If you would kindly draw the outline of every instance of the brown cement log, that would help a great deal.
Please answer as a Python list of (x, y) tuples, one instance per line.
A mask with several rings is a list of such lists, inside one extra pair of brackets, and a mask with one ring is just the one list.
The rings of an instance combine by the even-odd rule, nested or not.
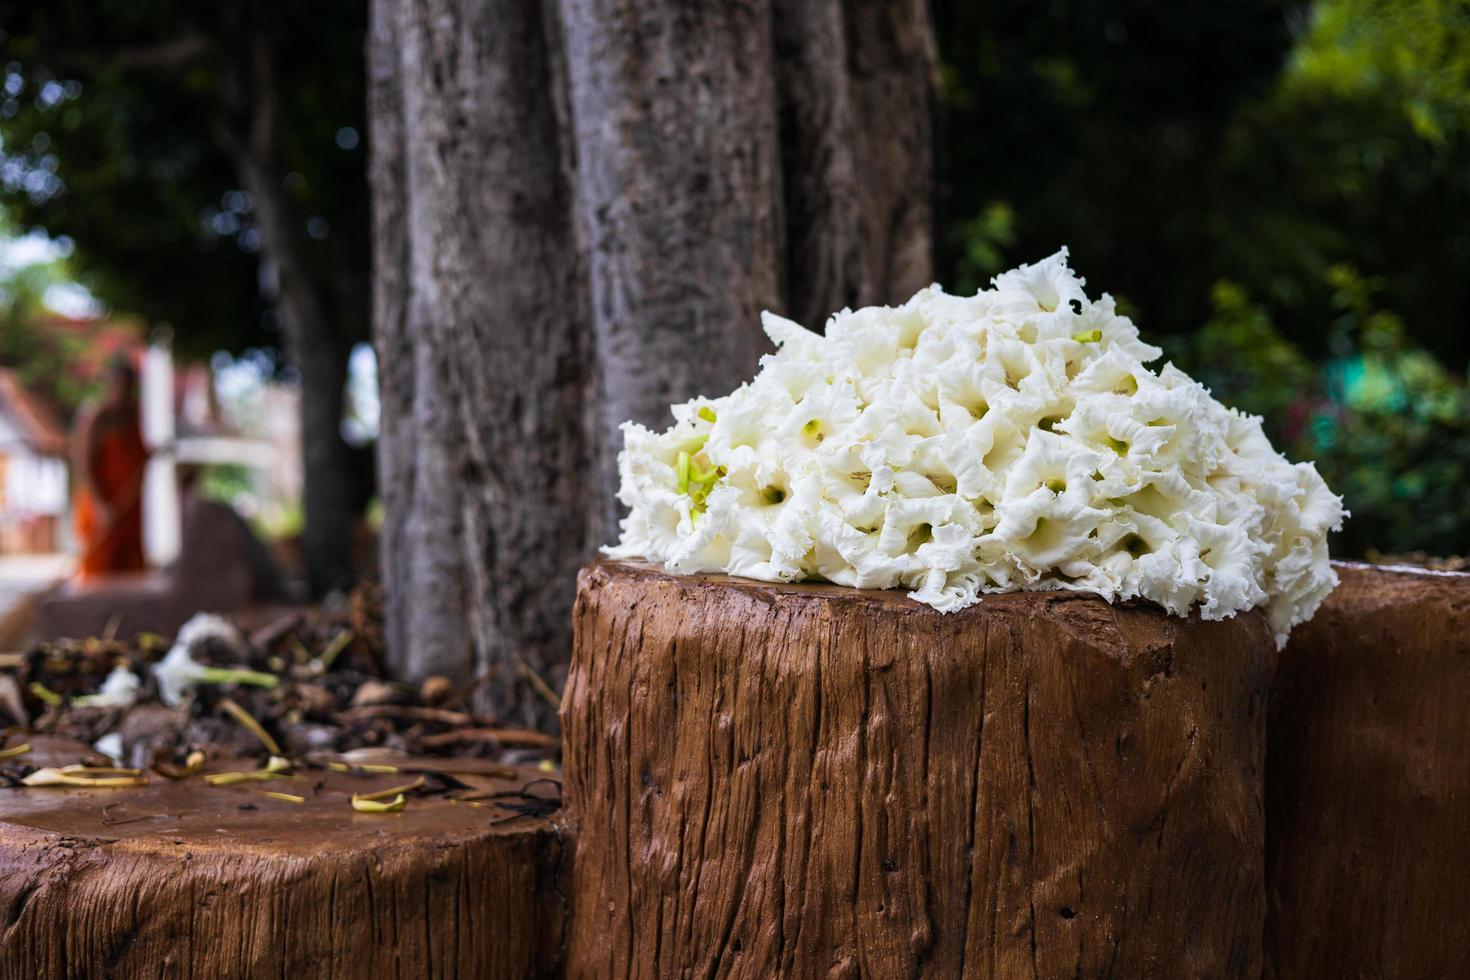
[(1405, 980), (1470, 976), (1470, 647), (1470, 575), (1338, 564), (1341, 583), (1311, 622), (1297, 628), (1283, 653), (1271, 710), (1267, 767), (1267, 975), (1282, 980), (1323, 977), (1394, 978)]
[(562, 942), (564, 905), (556, 876), (562, 857), (560, 837), (545, 820), (526, 819), (491, 827), (499, 811), (439, 800), (414, 799), (402, 814), (368, 815), (353, 813), (346, 794), (406, 782), (402, 774), (365, 779), (329, 774), (319, 794), (291, 781), (257, 785), (309, 796), (304, 805), (276, 800), (244, 787), (209, 788), (196, 778), (176, 783), (155, 778), (148, 787), (116, 790), (0, 789), (0, 979), (111, 977), (522, 978), (555, 975)]
[(570, 820), (578, 833), (567, 976), (904, 977), (1249, 977), (1259, 975), (1264, 912), (1262, 782), (1265, 702), (1277, 655), (1265, 621), (1254, 613), (1216, 624), (1168, 617), (1156, 609), (1067, 593), (991, 596), (963, 612), (944, 616), (897, 593), (758, 583), (718, 576), (675, 577), (644, 566), (605, 562), (583, 570), (576, 607), (574, 662), (562, 709)]

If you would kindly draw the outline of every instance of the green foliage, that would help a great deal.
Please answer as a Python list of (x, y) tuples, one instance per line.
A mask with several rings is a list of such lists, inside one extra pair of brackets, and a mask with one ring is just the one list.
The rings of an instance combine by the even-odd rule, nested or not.
[(67, 415), (95, 390), (95, 380), (80, 376), (72, 367), (82, 358), (85, 342), (78, 336), (47, 329), (43, 319), (45, 312), (44, 300), (47, 290), (55, 285), (70, 281), (64, 262), (58, 259), (48, 263), (33, 263), (11, 270), (0, 282), (0, 365), (13, 366), (21, 383)]
[(1296, 347), (1280, 336), (1265, 310), (1252, 302), (1238, 284), (1223, 280), (1216, 283), (1211, 292), (1213, 315), (1194, 336), (1169, 344), (1169, 350), (1190, 350), (1194, 376), (1220, 396), (1229, 392), (1231, 402), (1274, 421), (1289, 439), (1297, 434), (1294, 427), (1288, 427), (1293, 414), (1316, 383), (1316, 368)]
[(1007, 250), (1015, 245), (1015, 214), (1013, 208), (1005, 202), (997, 201), (989, 204), (977, 217), (958, 226), (958, 240), (965, 252), (958, 258), (954, 288), (960, 292), (972, 292), (983, 288), (991, 278), (1010, 267), (1005, 256)]
[(21, 228), (39, 227), (77, 242), (75, 272), (90, 290), (115, 310), (171, 326), (181, 352), (193, 356), (281, 343), (268, 285), (277, 269), (263, 260), (255, 213), (224, 134), (247, 129), (252, 58), (270, 52), (286, 188), (302, 223), (299, 233), (308, 274), (322, 282), (338, 334), (349, 341), (366, 335), (367, 211), (363, 53), (366, 5), (350, 0), (325, 0), (310, 4), (264, 4), (58, 0), (0, 7), (0, 86), (0, 205)]
[(1336, 546), (1349, 555), (1368, 549), (1470, 552), (1470, 400), (1464, 380), (1470, 337), (1470, 7), (1461, 0), (1191, 0), (1162, 7), (1144, 0), (1030, 3), (998, 0), (986, 4), (938, 3), (948, 141), (942, 168), (949, 220), (941, 239), (944, 280), (970, 289), (1001, 268), (1071, 245), (1074, 263), (1152, 333), (1166, 336), (1166, 351), (1228, 402), (1264, 416), (1274, 440), (1294, 458), (1313, 458), (1355, 514)]
[(1284, 88), (1288, 98), (1327, 97), (1338, 100), (1370, 100), (1396, 106), (1422, 138), (1441, 144), (1463, 131), (1470, 116), (1470, 8), (1461, 0), (1333, 0), (1314, 7), (1314, 25), (1294, 55)]
[(1278, 332), (1265, 308), (1251, 301), (1239, 285), (1221, 281), (1213, 291), (1214, 314), (1200, 331), (1172, 342), (1180, 363), (1228, 403), (1264, 417), (1272, 440), (1293, 458), (1314, 460), (1331, 487), (1343, 495), (1353, 515), (1334, 547), (1358, 555), (1370, 549), (1464, 553), (1470, 550), (1470, 465), (1470, 387), (1409, 338), (1401, 318), (1376, 306), (1376, 295), (1384, 286), (1344, 265), (1329, 268), (1324, 280), (1332, 298), (1323, 318), (1331, 323), (1331, 356), (1315, 364)]

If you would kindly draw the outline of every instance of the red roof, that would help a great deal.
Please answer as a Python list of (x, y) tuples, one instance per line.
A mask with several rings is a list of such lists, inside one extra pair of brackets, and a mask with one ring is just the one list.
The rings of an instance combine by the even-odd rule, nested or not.
[(28, 446), (37, 454), (49, 456), (65, 456), (68, 440), (67, 432), (49, 406), (26, 388), (12, 369), (0, 367), (0, 410), (10, 417)]

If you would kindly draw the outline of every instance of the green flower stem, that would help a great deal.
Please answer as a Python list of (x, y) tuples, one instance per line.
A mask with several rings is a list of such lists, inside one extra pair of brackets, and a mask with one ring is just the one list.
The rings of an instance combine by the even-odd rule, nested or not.
[(278, 687), (279, 678), (272, 674), (245, 669), (237, 669), (210, 667), (204, 667), (199, 670), (198, 678), (202, 683), (221, 684), (236, 684), (268, 688)]
[(38, 681), (33, 681), (28, 686), (29, 691), (44, 703), (53, 707), (61, 704), (63, 700), (61, 696)]

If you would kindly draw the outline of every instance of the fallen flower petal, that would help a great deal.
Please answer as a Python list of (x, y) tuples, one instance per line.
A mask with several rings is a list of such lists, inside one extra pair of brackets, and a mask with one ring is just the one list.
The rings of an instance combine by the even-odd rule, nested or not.
[(406, 806), (406, 797), (400, 793), (396, 798), (389, 802), (383, 802), (354, 794), (351, 801), (353, 809), (358, 812), (380, 814), (401, 812)]
[[(147, 777), (142, 775), (83, 775), (87, 767), (66, 767), (70, 772), (52, 767), (46, 767), (35, 771), (22, 779), (22, 783), (29, 787), (70, 787), (93, 788), (115, 788), (145, 786), (148, 782)], [(117, 772), (121, 770), (95, 770), (99, 772)]]

